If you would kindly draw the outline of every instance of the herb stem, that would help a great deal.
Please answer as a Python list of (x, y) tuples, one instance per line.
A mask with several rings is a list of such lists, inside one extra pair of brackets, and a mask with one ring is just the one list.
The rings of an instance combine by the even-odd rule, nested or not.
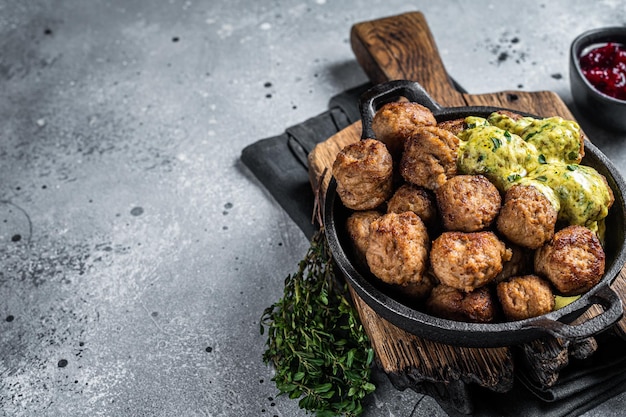
[(319, 417), (342, 415), (353, 417), (360, 415), (363, 411), (361, 400), (376, 388), (370, 381), (373, 352), (366, 334), (359, 321), (357, 312), (347, 298), (346, 286), (338, 287), (334, 269), (334, 263), (322, 228), (312, 237), (310, 249), (298, 266), (298, 271), (285, 279), (283, 297), (262, 312), (260, 329), (262, 335), (267, 327), (268, 335), (263, 360), (273, 365), (277, 373), (272, 379), (280, 393), (288, 395), (291, 399), (300, 398), (299, 407), (316, 412)]

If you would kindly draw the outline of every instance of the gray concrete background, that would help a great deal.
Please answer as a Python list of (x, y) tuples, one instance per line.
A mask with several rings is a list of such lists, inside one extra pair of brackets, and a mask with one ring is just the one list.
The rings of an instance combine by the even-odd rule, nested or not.
[[(309, 245), (302, 233), (238, 160), (243, 147), (324, 111), (331, 96), (367, 80), (354, 59), (348, 40), (351, 24), (418, 9), (425, 14), (449, 73), (472, 94), (512, 89), (555, 91), (571, 106), (568, 77), (568, 46), (576, 35), (590, 28), (626, 24), (625, 1), (356, 1), (308, 0), (240, 1), (133, 0), (87, 1), (0, 0), (0, 415), (19, 416), (305, 416), (294, 401), (276, 395), (271, 369), (261, 362), (265, 339), (258, 332), (261, 311), (281, 296), (283, 278), (294, 271)], [(375, 374), (378, 390), (368, 401), (366, 416), (444, 416), (436, 402), (415, 393), (395, 391), (383, 375)], [(592, 125), (572, 107), (583, 127), (622, 170), (626, 170), (625, 138)], [(624, 416), (626, 394), (587, 414), (591, 416)]]

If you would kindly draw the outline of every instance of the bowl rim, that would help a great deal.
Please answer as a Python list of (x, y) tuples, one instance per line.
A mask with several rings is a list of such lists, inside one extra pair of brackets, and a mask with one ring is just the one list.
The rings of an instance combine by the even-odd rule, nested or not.
[(586, 48), (594, 44), (601, 44), (611, 42), (615, 42), (626, 46), (626, 26), (612, 26), (587, 30), (576, 37), (572, 42), (570, 48), (570, 61), (571, 65), (575, 70), (578, 76), (589, 90), (593, 94), (599, 99), (618, 106), (626, 106), (626, 100), (621, 100), (608, 95), (597, 89), (587, 78), (583, 73), (580, 64), (580, 59), (582, 51)]

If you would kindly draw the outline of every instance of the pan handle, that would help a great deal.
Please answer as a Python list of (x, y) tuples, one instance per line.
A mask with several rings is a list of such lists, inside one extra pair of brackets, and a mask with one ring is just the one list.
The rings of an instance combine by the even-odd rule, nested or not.
[(540, 319), (533, 322), (528, 326), (542, 330), (555, 337), (564, 339), (569, 341), (585, 339), (603, 331), (607, 329), (616, 322), (623, 316), (623, 308), (621, 300), (618, 294), (607, 284), (596, 290), (594, 294), (588, 299), (591, 304), (599, 304), (604, 308), (603, 312), (596, 316), (579, 324), (573, 325), (550, 319)]
[(361, 95), (359, 105), (362, 123), (362, 139), (375, 138), (375, 135), (372, 129), (372, 122), (378, 108), (387, 103), (395, 101), (404, 96), (409, 101), (418, 103), (435, 112), (443, 109), (426, 91), (418, 82), (403, 80), (395, 80), (375, 85)]

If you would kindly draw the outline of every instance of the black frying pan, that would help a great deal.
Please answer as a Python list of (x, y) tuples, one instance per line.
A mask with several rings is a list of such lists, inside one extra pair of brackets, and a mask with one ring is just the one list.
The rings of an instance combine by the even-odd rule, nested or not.
[[(573, 303), (563, 308), (545, 315), (524, 320), (489, 324), (460, 322), (431, 316), (405, 303), (352, 256), (352, 245), (345, 229), (346, 219), (352, 212), (344, 207), (336, 191), (336, 181), (332, 178), (326, 194), (324, 212), (324, 222), (328, 242), (336, 263), (359, 296), (379, 315), (400, 328), (425, 339), (461, 346), (474, 347), (489, 347), (508, 346), (531, 341), (548, 335), (569, 340), (580, 340), (608, 329), (623, 316), (623, 308), (619, 296), (610, 286), (626, 262), (625, 229), (626, 208), (624, 198), (626, 187), (624, 181), (616, 168), (606, 156), (590, 142), (586, 140), (583, 164), (594, 168), (605, 177), (615, 196), (615, 201), (606, 219), (606, 231), (605, 242), (606, 264), (605, 274), (599, 283)], [(443, 107), (434, 101), (418, 83), (400, 80), (380, 84), (367, 91), (361, 98), (362, 138), (376, 138), (371, 126), (375, 111), (383, 104), (403, 97), (430, 108), (438, 122), (472, 116), (487, 117), (490, 113), (503, 108), (491, 107)], [(604, 310), (600, 315), (579, 324), (570, 324), (593, 304), (600, 304)]]

